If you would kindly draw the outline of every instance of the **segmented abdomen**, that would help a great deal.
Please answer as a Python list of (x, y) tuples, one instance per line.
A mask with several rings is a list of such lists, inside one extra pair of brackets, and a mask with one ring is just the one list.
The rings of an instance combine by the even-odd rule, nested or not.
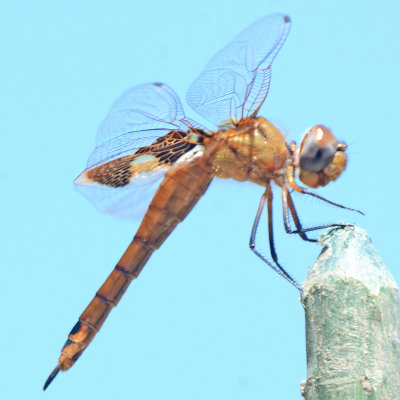
[(117, 304), (132, 280), (137, 277), (153, 252), (162, 244), (178, 223), (183, 220), (206, 190), (213, 176), (202, 157), (197, 157), (189, 163), (178, 164), (167, 172), (151, 203), (133, 240), (114, 269), (80, 317), (78, 322), (71, 331), (61, 353), (58, 365), (55, 369), (62, 370), (68, 370), (79, 357), (101, 327), (113, 307)]

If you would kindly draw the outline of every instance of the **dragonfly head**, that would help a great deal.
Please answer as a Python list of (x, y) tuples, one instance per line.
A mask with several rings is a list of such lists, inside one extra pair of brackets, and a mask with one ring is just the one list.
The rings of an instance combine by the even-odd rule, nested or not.
[(346, 167), (347, 159), (345, 152), (347, 146), (343, 143), (337, 141), (335, 137), (329, 129), (322, 125), (316, 125), (308, 131), (303, 139), (299, 151), (298, 156), (299, 177), (302, 182), (309, 187), (314, 188), (327, 185), (330, 182), (337, 179)]

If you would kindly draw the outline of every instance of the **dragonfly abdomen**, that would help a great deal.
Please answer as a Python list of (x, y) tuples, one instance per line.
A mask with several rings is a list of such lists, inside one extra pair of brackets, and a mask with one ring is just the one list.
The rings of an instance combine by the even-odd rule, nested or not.
[(188, 167), (187, 163), (182, 167), (178, 164), (170, 169), (165, 176), (150, 205), (135, 236), (122, 257), (80, 317), (78, 322), (71, 331), (61, 353), (57, 366), (46, 382), (45, 389), (59, 371), (68, 369), (72, 366), (92, 340), (104, 322), (113, 307), (117, 305), (131, 281), (137, 277), (152, 254), (163, 243), (179, 222), (183, 220), (206, 190), (213, 177), (213, 173), (201, 156), (193, 160)]

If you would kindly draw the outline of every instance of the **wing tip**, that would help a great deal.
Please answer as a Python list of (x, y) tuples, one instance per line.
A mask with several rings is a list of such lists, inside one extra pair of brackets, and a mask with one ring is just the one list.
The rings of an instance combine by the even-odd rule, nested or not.
[(86, 171), (83, 171), (73, 182), (75, 186), (85, 186), (92, 181), (88, 178)]

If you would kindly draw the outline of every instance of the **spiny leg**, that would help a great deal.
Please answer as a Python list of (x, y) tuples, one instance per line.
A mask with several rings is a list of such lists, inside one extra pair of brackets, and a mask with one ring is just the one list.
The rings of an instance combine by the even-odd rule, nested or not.
[[(303, 240), (313, 242), (317, 240), (308, 238), (302, 226), (296, 210), (292, 199), (288, 190), (285, 185), (281, 187), (282, 191), (283, 220), (284, 222), (285, 231), (290, 234), (298, 234)], [(296, 227), (296, 230), (292, 230), (290, 223), (289, 210), (293, 218), (294, 223)]]
[[(251, 250), (263, 261), (268, 265), (281, 276), (287, 280), (293, 285), (301, 292), (302, 290), (301, 286), (293, 279), (279, 263), (274, 244), (273, 235), (272, 202), (273, 199), (271, 187), (268, 185), (264, 193), (261, 198), (255, 219), (253, 225), (249, 245)], [(271, 255), (276, 265), (267, 260), (255, 247), (255, 239), (261, 215), (265, 205), (266, 200), (267, 202), (268, 216), (268, 220), (269, 242)]]
[[(291, 189), (292, 189), (297, 192), (311, 196), (319, 199), (333, 206), (352, 211), (359, 213), (362, 215), (366, 215), (361, 211), (353, 208), (347, 207), (329, 200), (319, 195), (309, 191), (305, 188), (298, 185), (297, 184), (295, 180), (294, 173), (294, 168), (293, 166), (289, 166), (287, 170), (287, 182)], [(309, 230), (313, 230), (320, 229), (322, 229), (318, 227), (317, 227), (309, 229)], [(306, 233), (306, 230), (302, 230), (305, 231)], [(341, 226), (340, 223), (339, 226)]]
[[(292, 198), (285, 185), (282, 188), (282, 198), (283, 208), (284, 224), (286, 232), (290, 234), (297, 234), (304, 240), (312, 242), (317, 242), (317, 240), (309, 238), (304, 234), (307, 232), (323, 229), (331, 227), (343, 226), (343, 224), (336, 224), (338, 223), (320, 225), (315, 227), (305, 228), (302, 227), (299, 217)], [(294, 223), (296, 227), (296, 230), (293, 230), (290, 225), (289, 214), (289, 209), (293, 219)]]
[[(334, 227), (342, 227), (346, 225), (342, 224), (335, 223), (331, 224), (326, 224), (308, 228), (304, 228), (302, 227), (296, 210), (294, 204), (293, 200), (286, 186), (282, 186), (282, 194), (283, 214), (284, 224), (286, 232), (290, 234), (298, 234), (303, 240), (313, 242), (317, 242), (317, 240), (315, 239), (308, 238), (305, 233), (307, 232)], [(293, 230), (290, 225), (289, 214), (289, 209), (293, 219), (294, 223), (296, 227), (296, 230)]]

